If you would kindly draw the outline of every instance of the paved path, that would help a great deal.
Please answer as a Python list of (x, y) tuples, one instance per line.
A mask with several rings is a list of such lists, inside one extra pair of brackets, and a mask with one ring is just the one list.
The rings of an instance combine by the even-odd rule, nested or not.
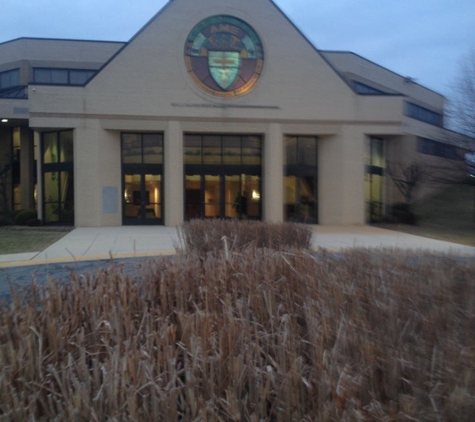
[[(420, 251), (428, 251), (434, 253), (473, 257), (475, 258), (475, 247), (462, 245), (423, 237), (385, 229), (364, 225), (366, 226), (312, 226), (313, 231), (312, 242), (312, 248), (322, 248), (336, 250), (341, 250), (358, 247), (366, 248), (389, 249), (396, 249)], [(474, 245), (475, 243), (475, 232), (474, 234)]]
[[(134, 227), (76, 228), (61, 239), (41, 252), (10, 255), (0, 255), (0, 297), (7, 294), (10, 282), (20, 285), (29, 284), (33, 278), (40, 283), (50, 278), (68, 279), (70, 271), (85, 272), (93, 272), (96, 268), (109, 265), (111, 261), (122, 263), (127, 271), (132, 271), (148, 257), (173, 255), (180, 246), (179, 237), (177, 229), (160, 226)], [(413, 250), (417, 252), (428, 251), (433, 253), (448, 254), (469, 258), (475, 258), (475, 248), (421, 237), (370, 226), (346, 226), (342, 227), (318, 226), (310, 226), (313, 232), (311, 245), (313, 249), (323, 248), (333, 251), (338, 251), (357, 247), (368, 248)]]
[(146, 226), (140, 227), (123, 226), (119, 227), (81, 228), (74, 229), (58, 241), (41, 252), (37, 252), (26, 254), (0, 255), (0, 267), (43, 264), (48, 263), (88, 261), (115, 258), (128, 258), (132, 257), (166, 255), (174, 254), (179, 243), (179, 236), (176, 228), (172, 228), (160, 226)]

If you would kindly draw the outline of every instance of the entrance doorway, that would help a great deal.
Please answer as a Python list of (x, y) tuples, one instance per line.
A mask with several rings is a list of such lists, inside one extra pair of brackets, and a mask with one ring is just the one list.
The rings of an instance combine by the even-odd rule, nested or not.
[(162, 178), (160, 174), (124, 174), (124, 224), (162, 224), (162, 203), (161, 199), (162, 193)]
[(146, 225), (163, 224), (163, 140), (163, 135), (159, 133), (123, 133), (121, 137), (122, 163), (123, 209), (123, 224), (129, 225)]
[(261, 219), (260, 182), (260, 176), (256, 175), (236, 174), (225, 174), (217, 175), (208, 174), (204, 175), (186, 175), (185, 180), (185, 219), (204, 218), (218, 218), (257, 219)]
[(186, 220), (197, 218), (214, 218), (261, 219), (261, 151), (262, 137), (257, 135), (218, 135), (186, 134), (184, 141), (185, 188), (185, 205), (184, 216)]

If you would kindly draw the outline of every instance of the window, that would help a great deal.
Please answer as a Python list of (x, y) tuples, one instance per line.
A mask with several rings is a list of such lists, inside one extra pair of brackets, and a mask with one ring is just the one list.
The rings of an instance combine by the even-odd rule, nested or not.
[(60, 131), (42, 133), (43, 186), (44, 210), (43, 214), (45, 223), (74, 224), (74, 185), (73, 162), (73, 130), (66, 130)]
[(411, 118), (433, 125), (443, 127), (443, 115), (439, 113), (433, 111), (417, 105), (413, 103), (408, 102), (406, 105), (406, 115)]
[(353, 81), (353, 86), (356, 92), (357, 93), (363, 95), (386, 95), (388, 94), (378, 89), (372, 87), (368, 85), (361, 83), (362, 82)]
[(184, 164), (202, 164), (219, 165), (223, 164), (236, 165), (261, 165), (261, 137), (257, 136), (214, 135), (186, 135), (184, 143)]
[(27, 99), (28, 97), (27, 92), (27, 88), (25, 87), (14, 87), (14, 88), (2, 90), (0, 92), (0, 98), (21, 99)]
[(163, 220), (163, 133), (121, 133), (123, 195), (122, 206), (124, 224), (145, 225), (162, 224)]
[(286, 221), (294, 221), (314, 224), (318, 224), (318, 138), (313, 136), (287, 136), (284, 141), (285, 154), (284, 181), (284, 213)]
[(261, 168), (262, 136), (256, 135), (186, 134), (184, 138), (185, 197), (185, 219), (202, 218), (226, 218), (249, 219), (261, 219)]
[(34, 73), (33, 82), (40, 84), (65, 85), (73, 85), (80, 86), (84, 84), (97, 72), (93, 70), (73, 69), (38, 68), (34, 68)]
[(163, 164), (163, 134), (159, 133), (142, 134), (138, 133), (122, 133), (122, 163), (127, 164)]
[(461, 159), (461, 157), (458, 153), (458, 149), (456, 146), (420, 137), (417, 140), (417, 152), (424, 154), (430, 155), (456, 160)]
[(384, 140), (376, 137), (371, 137), (368, 141), (365, 156), (366, 173), (365, 174), (365, 190), (366, 212), (367, 221), (372, 223), (381, 221), (383, 217), (384, 193), (384, 178), (385, 156)]
[(5, 90), (3, 89), (9, 88), (16, 87), (20, 85), (20, 70), (18, 69), (14, 69), (8, 71), (0, 72), (0, 90)]

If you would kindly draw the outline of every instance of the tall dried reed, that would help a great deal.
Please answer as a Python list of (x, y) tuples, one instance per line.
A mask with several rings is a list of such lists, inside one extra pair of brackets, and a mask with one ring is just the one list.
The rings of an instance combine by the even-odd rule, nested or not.
[(311, 239), (311, 232), (308, 226), (296, 223), (284, 223), (274, 224), (251, 220), (192, 220), (183, 224), (179, 229), (179, 238), (185, 251), (205, 254), (209, 252), (222, 250), (226, 252), (235, 251), (245, 247), (254, 246), (259, 248), (264, 247), (274, 249), (290, 248), (309, 249)]
[(250, 246), (233, 253), (182, 254), (137, 267), (135, 276), (128, 275), (117, 264), (88, 275), (71, 274), (69, 283), (52, 282), (43, 290), (33, 284), (25, 296), (13, 292), (13, 301), (0, 310), (0, 421), (327, 421), (472, 421), (475, 414), (475, 265), (441, 257), (401, 255), (392, 251), (376, 255), (366, 251), (355, 251), (340, 255), (312, 254), (299, 250), (275, 250)]

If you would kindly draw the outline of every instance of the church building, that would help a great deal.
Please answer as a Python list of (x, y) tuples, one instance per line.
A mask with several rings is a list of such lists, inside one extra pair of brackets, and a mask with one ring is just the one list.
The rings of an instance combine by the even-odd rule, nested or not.
[(43, 224), (70, 224), (78, 227), (131, 225), (135, 224), (175, 226), (193, 218), (246, 218), (271, 222), (294, 221), (326, 225), (364, 224), (380, 220), (392, 204), (401, 200), (385, 172), (386, 160), (433, 159), (457, 159), (457, 149), (444, 125), (444, 97), (351, 52), (319, 51), (271, 0), (170, 0), (128, 43), (56, 39), (22, 38), (0, 43), (0, 170), (4, 168), (6, 192), (11, 209), (36, 209)]

